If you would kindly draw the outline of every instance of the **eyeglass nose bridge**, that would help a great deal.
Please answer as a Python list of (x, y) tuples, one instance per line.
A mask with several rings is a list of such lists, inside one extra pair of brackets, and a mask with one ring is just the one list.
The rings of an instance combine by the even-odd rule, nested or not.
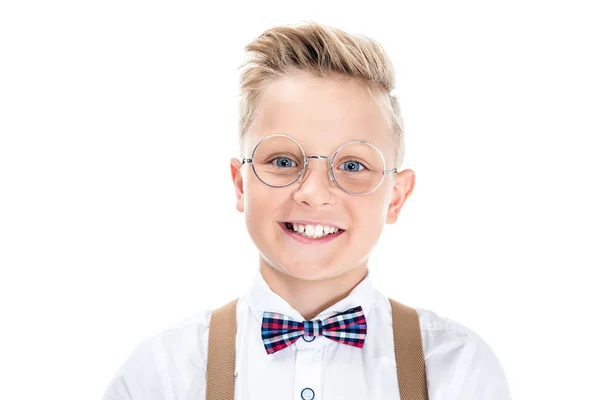
[(332, 158), (327, 156), (316, 155), (312, 155), (310, 156), (306, 156), (303, 168), (299, 176), (298, 177), (297, 181), (301, 182), (307, 167), (308, 163), (308, 159), (321, 159), (328, 160), (328, 174), (331, 182), (335, 182), (335, 178), (333, 177), (331, 163), (332, 165)]

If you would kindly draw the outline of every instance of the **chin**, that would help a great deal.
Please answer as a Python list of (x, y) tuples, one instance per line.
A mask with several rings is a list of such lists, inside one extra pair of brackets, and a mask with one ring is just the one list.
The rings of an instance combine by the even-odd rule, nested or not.
[[(344, 273), (349, 272), (334, 265), (329, 265), (321, 263), (315, 260), (311, 261), (301, 261), (291, 264), (279, 265), (278, 269), (285, 274), (296, 279), (311, 281), (328, 280), (344, 274)], [(307, 265), (311, 265), (314, 267), (307, 267)]]

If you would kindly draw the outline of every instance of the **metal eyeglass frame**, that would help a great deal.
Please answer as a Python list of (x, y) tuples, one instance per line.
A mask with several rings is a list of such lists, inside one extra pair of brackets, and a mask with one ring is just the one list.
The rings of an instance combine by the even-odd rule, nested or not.
[[(252, 169), (257, 179), (267, 186), (275, 188), (281, 188), (289, 186), (301, 179), (304, 174), (309, 159), (324, 159), (329, 160), (329, 172), (330, 180), (335, 182), (340, 189), (349, 194), (360, 196), (367, 195), (378, 189), (381, 185), (386, 175), (391, 172), (398, 173), (397, 168), (386, 170), (385, 167), (385, 159), (381, 151), (371, 143), (361, 140), (356, 140), (345, 143), (338, 148), (331, 157), (318, 155), (307, 156), (299, 142), (291, 136), (283, 134), (273, 134), (262, 139), (257, 143), (252, 152), (251, 158), (242, 158), (242, 164), (252, 164)], [(333, 160), (339, 152), (346, 146), (353, 143), (363, 143), (370, 146), (377, 151), (382, 160), (384, 168), (380, 181), (373, 189), (365, 193), (359, 193), (351, 192), (342, 187), (336, 179), (333, 170)], [(292, 140), (298, 145), (302, 152), (304, 160), (304, 164), (302, 170), (296, 179), (286, 185), (278, 186), (271, 185), (263, 181), (258, 175), (252, 162), (257, 148), (264, 140), (278, 136), (288, 138)]]

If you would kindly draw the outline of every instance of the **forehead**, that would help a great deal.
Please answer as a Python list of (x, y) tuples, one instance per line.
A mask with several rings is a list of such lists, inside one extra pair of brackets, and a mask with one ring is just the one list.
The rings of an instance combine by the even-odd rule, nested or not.
[(320, 151), (332, 151), (343, 143), (352, 140), (366, 140), (383, 150), (391, 147), (393, 143), (387, 127), (383, 109), (372, 97), (365, 86), (358, 81), (338, 78), (318, 78), (304, 72), (294, 72), (272, 82), (262, 92), (253, 122), (248, 131), (248, 145), (253, 146), (262, 138), (275, 133), (287, 134), (298, 140), (308, 153)]

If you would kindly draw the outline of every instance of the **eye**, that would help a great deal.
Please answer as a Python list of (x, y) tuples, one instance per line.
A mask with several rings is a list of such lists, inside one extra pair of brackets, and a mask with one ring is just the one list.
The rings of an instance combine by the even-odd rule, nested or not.
[[(276, 157), (269, 163), (273, 164), (273, 162), (275, 162), (274, 166), (281, 168), (286, 168), (299, 166), (290, 158), (288, 157)], [(292, 164), (296, 164), (297, 165), (292, 165)]]
[[(357, 161), (353, 160), (348, 160), (350, 161), (346, 161), (342, 164), (343, 166), (344, 171), (351, 172), (352, 172), (363, 170), (367, 168), (361, 163)], [(362, 165), (362, 169), (360, 168)]]

